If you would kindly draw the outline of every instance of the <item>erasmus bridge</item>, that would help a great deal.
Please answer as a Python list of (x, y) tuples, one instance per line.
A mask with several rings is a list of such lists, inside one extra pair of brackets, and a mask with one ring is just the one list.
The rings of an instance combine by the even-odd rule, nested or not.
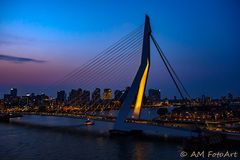
[(176, 73), (158, 44), (152, 33), (149, 16), (146, 14), (144, 26), (143, 24), (108, 48), (86, 63), (65, 76), (65, 77), (55, 84), (59, 86), (65, 83), (74, 82), (86, 88), (88, 88), (99, 83), (110, 82), (112, 81), (117, 82), (121, 82), (123, 78), (130, 77), (126, 72), (131, 70), (132, 65), (138, 65), (133, 60), (140, 57), (140, 63), (133, 79), (130, 87), (127, 93), (121, 96), (125, 96), (120, 106), (117, 116), (105, 115), (99, 114), (103, 111), (114, 109), (113, 101), (106, 101), (100, 102), (98, 101), (89, 103), (79, 102), (79, 98), (70, 99), (69, 105), (76, 106), (80, 103), (81, 104), (80, 109), (81, 113), (80, 117), (84, 118), (88, 118), (96, 120), (110, 120), (114, 121), (114, 126), (110, 132), (115, 133), (126, 133), (134, 131), (146, 132), (150, 131), (156, 134), (171, 136), (192, 136), (193, 133), (189, 130), (160, 125), (150, 120), (145, 120), (141, 119), (141, 109), (143, 104), (143, 100), (151, 64), (150, 53), (151, 55), (150, 47), (151, 49), (150, 42), (152, 41), (158, 52), (162, 61), (168, 72), (182, 99), (191, 98)]

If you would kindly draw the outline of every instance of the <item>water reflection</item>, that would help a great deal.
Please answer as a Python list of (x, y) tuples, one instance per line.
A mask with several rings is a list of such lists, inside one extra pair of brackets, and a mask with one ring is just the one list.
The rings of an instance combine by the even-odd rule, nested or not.
[(146, 152), (148, 151), (146, 150), (147, 148), (143, 146), (143, 144), (139, 142), (135, 144), (134, 157), (135, 160), (144, 160), (144, 155), (143, 157), (145, 151)]

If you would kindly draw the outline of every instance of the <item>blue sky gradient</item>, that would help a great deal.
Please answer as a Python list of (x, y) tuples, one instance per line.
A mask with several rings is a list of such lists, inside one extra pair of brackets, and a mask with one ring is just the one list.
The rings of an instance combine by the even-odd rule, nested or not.
[[(20, 0), (0, 0), (0, 55), (43, 61), (46, 63), (17, 63), (0, 60), (0, 71), (1, 75), (0, 86), (0, 92), (3, 93), (8, 91), (10, 87), (17, 87), (21, 90), (21, 94), (28, 92), (40, 92), (47, 84), (51, 83), (93, 57), (100, 52), (144, 22), (144, 17), (146, 13), (150, 16), (153, 33), (159, 44), (171, 62), (191, 94), (195, 97), (204, 94), (216, 97), (232, 92), (235, 95), (240, 95), (240, 67), (239, 63), (240, 53), (240, 2), (237, 0), (182, 0), (184, 1), (172, 0), (167, 1), (159, 0), (134, 0), (108, 1), (92, 0), (88, 1), (70, 0), (66, 1), (60, 0), (42, 1)], [(162, 73), (160, 60), (153, 47), (152, 70), (149, 76), (149, 82), (148, 87), (162, 89), (163, 95), (170, 97), (177, 94), (172, 82)], [(52, 94), (54, 91), (45, 91)]]

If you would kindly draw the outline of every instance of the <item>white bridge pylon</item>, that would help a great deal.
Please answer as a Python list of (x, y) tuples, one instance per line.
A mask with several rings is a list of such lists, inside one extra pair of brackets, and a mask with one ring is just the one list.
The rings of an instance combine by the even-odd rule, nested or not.
[(142, 51), (141, 63), (133, 81), (129, 91), (119, 111), (116, 122), (114, 128), (117, 129), (124, 129), (124, 127), (125, 121), (130, 111), (131, 107), (132, 104), (135, 98), (136, 98), (134, 109), (132, 116), (132, 118), (137, 119), (139, 119), (141, 111), (142, 102), (147, 82), (150, 65), (150, 41), (151, 31), (150, 20), (148, 15), (146, 15), (145, 20), (143, 40)]

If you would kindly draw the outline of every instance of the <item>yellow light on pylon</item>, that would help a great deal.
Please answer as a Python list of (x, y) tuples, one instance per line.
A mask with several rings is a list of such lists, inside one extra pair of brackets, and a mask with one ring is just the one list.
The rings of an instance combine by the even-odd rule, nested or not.
[(147, 58), (147, 64), (142, 77), (140, 83), (140, 85), (138, 91), (136, 102), (134, 109), (133, 116), (133, 118), (139, 118), (140, 111), (142, 103), (142, 101), (144, 93), (146, 83), (147, 79), (147, 77), (149, 69), (149, 61)]

